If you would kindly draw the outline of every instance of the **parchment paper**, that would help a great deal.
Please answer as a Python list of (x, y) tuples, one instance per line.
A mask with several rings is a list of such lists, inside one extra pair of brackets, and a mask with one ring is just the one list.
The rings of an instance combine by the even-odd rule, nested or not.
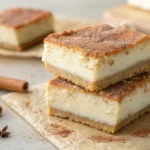
[[(86, 26), (87, 25), (91, 25), (95, 23), (91, 21), (86, 21), (76, 20), (70, 19), (66, 17), (56, 16), (54, 28), (55, 31), (58, 32), (74, 29), (75, 29)], [(4, 56), (19, 57), (35, 57), (40, 58), (42, 57), (43, 45), (43, 44), (43, 43), (36, 46), (30, 48), (24, 51), (19, 52), (17, 51), (13, 51), (0, 48), (0, 56)]]
[(41, 84), (33, 87), (30, 92), (26, 94), (24, 93), (11, 93), (2, 97), (3, 101), (11, 108), (23, 118), (36, 130), (51, 142), (57, 147), (62, 150), (150, 150), (150, 113), (146, 114), (142, 117), (124, 128), (114, 135), (108, 134), (90, 127), (55, 117), (49, 116), (47, 114), (47, 107), (45, 101), (45, 84)]

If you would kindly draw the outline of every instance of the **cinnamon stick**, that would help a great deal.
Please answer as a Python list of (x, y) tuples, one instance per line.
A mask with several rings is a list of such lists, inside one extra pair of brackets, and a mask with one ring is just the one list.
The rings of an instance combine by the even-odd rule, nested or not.
[(28, 82), (23, 80), (13, 79), (15, 78), (10, 78), (2, 76), (0, 76), (0, 89), (12, 91), (17, 92), (26, 92), (28, 89)]
[(2, 115), (3, 109), (0, 105), (0, 117)]

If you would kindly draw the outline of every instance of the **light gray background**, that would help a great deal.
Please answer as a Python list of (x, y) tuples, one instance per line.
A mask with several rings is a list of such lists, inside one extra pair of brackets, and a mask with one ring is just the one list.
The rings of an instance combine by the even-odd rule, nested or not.
[[(4, 9), (6, 8), (19, 6), (30, 7), (41, 8), (45, 9), (50, 10), (55, 13), (60, 14), (67, 16), (71, 18), (80, 18), (94, 20), (100, 20), (102, 17), (102, 15), (105, 10), (117, 5), (123, 4), (127, 1), (123, 0), (4, 0), (0, 0), (0, 9)], [(11, 110), (0, 101), (0, 105), (2, 105), (4, 109), (4, 113), (2, 117), (0, 117), (0, 128), (6, 125), (10, 125), (8, 129), (11, 133), (10, 137), (5, 139), (0, 138), (0, 150), (53, 150), (57, 149), (54, 146), (41, 136), (29, 125)], [(5, 57), (0, 57), (0, 75), (18, 78), (28, 80), (31, 85), (46, 82), (52, 78), (52, 74), (46, 71), (43, 64), (40, 59), (17, 58)], [(8, 92), (0, 91), (0, 95), (6, 94)]]

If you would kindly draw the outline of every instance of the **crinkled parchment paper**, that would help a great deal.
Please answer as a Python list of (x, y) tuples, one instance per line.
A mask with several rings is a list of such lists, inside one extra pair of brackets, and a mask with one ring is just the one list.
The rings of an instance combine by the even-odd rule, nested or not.
[[(86, 26), (87, 25), (91, 25), (94, 23), (91, 21), (86, 21), (78, 20), (74, 20), (68, 19), (70, 18), (56, 16), (54, 28), (56, 29), (53, 29), (57, 32), (59, 32), (67, 30), (75, 29)], [(43, 45), (44, 44), (39, 44), (39, 45), (32, 47), (24, 51), (19, 52), (17, 51), (12, 51), (0, 48), (0, 56), (4, 56), (21, 57), (35, 57), (40, 58), (42, 57)]]
[(102, 132), (93, 128), (76, 123), (66, 120), (55, 117), (49, 116), (47, 114), (47, 107), (45, 101), (45, 84), (41, 84), (43, 85), (38, 85), (33, 87), (30, 92), (26, 94), (22, 93), (11, 93), (2, 97), (3, 101), (18, 114), (32, 126), (41, 134), (51, 142), (57, 147), (62, 150), (150, 150), (150, 113), (145, 115), (124, 128), (117, 133), (113, 135)]

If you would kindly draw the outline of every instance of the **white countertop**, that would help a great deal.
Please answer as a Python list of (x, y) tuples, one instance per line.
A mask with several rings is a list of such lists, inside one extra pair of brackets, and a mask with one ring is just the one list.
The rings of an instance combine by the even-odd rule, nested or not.
[[(55, 150), (56, 148), (48, 141), (38, 133), (27, 123), (19, 116), (14, 112), (11, 110), (4, 104), (0, 101), (0, 105), (2, 105), (4, 110), (3, 116), (1, 117), (0, 118), (0, 129), (5, 126), (8, 125), (8, 129), (11, 133), (9, 138), (3, 138), (5, 139), (0, 138), (0, 150), (42, 150), (40, 149), (47, 150)], [(51, 79), (52, 78), (52, 74), (46, 71), (46, 69), (42, 66), (44, 66), (40, 59), (24, 59), (12, 58), (0, 57), (0, 75), (2, 75), (16, 78), (28, 80), (30, 84), (31, 85), (45, 82)], [(0, 95), (7, 93), (7, 92), (2, 91), (1, 90)]]
[[(16, 0), (11, 1), (9, 0), (5, 0), (1, 2), (0, 9), (16, 6), (35, 7), (47, 9), (60, 14), (64, 14), (66, 16), (74, 18), (96, 19), (101, 19), (103, 11), (116, 5), (125, 3), (125, 0), (116, 0), (114, 1), (108, 0), (103, 1), (101, 0), (54, 0), (56, 1), (50, 0), (44, 0), (40, 1), (34, 0), (24, 0), (26, 1)], [(8, 124), (8, 129), (11, 133), (10, 137), (5, 139), (0, 138), (0, 150), (53, 150), (57, 149), (54, 146), (38, 133), (28, 124), (4, 104), (0, 100), (0, 105), (3, 105), (4, 113), (2, 117), (0, 117), (0, 128)], [(46, 71), (43, 64), (40, 59), (29, 58), (18, 58), (4, 57), (0, 57), (0, 75), (17, 78), (21, 79), (28, 80), (30, 85), (32, 85), (46, 82), (52, 78), (52, 74)], [(9, 92), (0, 91), (0, 96)]]

